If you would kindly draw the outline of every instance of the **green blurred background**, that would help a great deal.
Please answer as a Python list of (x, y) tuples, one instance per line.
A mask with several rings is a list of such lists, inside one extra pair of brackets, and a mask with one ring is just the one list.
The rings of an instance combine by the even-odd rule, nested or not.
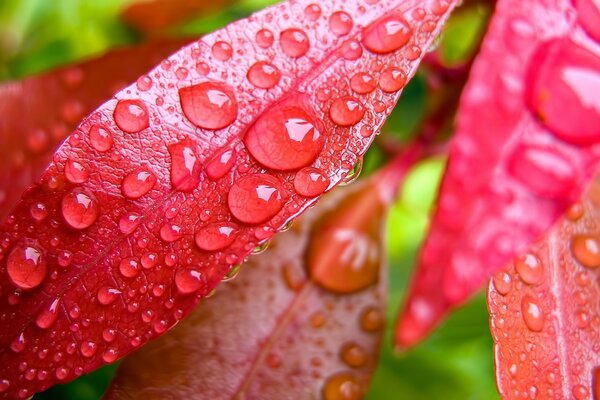
[[(390, 345), (392, 323), (388, 324), (388, 331), (380, 361), (367, 396), (368, 400), (428, 399), (463, 400), (474, 399), (481, 400), (498, 399), (493, 377), (493, 353), (484, 296), (480, 294), (453, 315), (424, 343), (402, 355), (394, 355)], [(142, 41), (144, 35), (120, 20), (119, 13), (128, 2), (124, 0), (0, 0), (0, 81), (17, 79), (99, 54), (113, 47)], [(390, 212), (388, 227), (388, 244), (390, 276), (390, 299), (387, 312), (390, 323), (394, 320), (406, 286), (418, 247), (424, 235), (430, 209), (444, 165), (444, 159), (430, 159), (416, 166), (410, 174), (395, 205)], [(485, 8), (471, 7), (455, 14), (446, 29), (437, 49), (444, 64), (450, 66), (459, 65), (471, 56), (485, 25), (487, 12)], [(421, 72), (407, 87), (398, 106), (388, 121), (381, 137), (400, 143), (412, 137), (429, 103), (426, 75)], [(271, 0), (239, 0), (224, 8), (213, 10), (164, 30), (160, 35), (177, 36), (198, 36), (275, 2)], [(115, 366), (108, 366), (66, 385), (54, 387), (34, 399), (88, 400), (100, 398), (114, 371)], [(386, 150), (376, 142), (365, 157), (363, 175), (367, 175), (386, 161)]]

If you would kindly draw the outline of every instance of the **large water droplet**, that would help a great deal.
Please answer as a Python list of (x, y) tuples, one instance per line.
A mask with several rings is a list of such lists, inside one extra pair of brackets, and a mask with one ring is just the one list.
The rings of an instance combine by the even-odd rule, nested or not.
[(541, 283), (543, 279), (543, 265), (539, 258), (535, 254), (531, 253), (527, 253), (515, 259), (515, 267), (519, 275), (524, 282), (531, 285), (536, 285)]
[(69, 182), (76, 184), (80, 184), (85, 182), (89, 179), (89, 174), (85, 168), (78, 162), (71, 159), (68, 159), (65, 165), (65, 176)]
[(278, 84), (281, 77), (281, 74), (279, 70), (271, 64), (263, 61), (259, 61), (251, 66), (248, 71), (247, 76), (248, 80), (255, 86), (259, 88), (265, 89), (269, 89), (273, 87)]
[(139, 100), (120, 100), (116, 105), (113, 116), (118, 127), (125, 132), (130, 133), (136, 133), (149, 127), (149, 117), (147, 109), (143, 102)]
[(198, 187), (200, 180), (201, 165), (195, 150), (195, 147), (191, 141), (177, 143), (169, 146), (169, 151), (171, 158), (171, 183), (176, 190), (189, 193)]
[(231, 245), (234, 241), (238, 233), (236, 224), (224, 222), (225, 223), (214, 223), (206, 226), (197, 231), (195, 235), (195, 242), (200, 249), (207, 251), (215, 251), (224, 249)]
[(313, 117), (301, 108), (295, 106), (291, 107), (281, 106), (261, 116), (252, 126), (244, 137), (244, 142), (249, 152), (255, 159), (266, 167), (278, 170), (293, 170), (309, 165), (317, 158), (323, 147), (325, 140), (320, 126)]
[(39, 328), (43, 329), (47, 329), (54, 324), (58, 317), (58, 312), (59, 312), (58, 308), (60, 301), (59, 299), (55, 299), (50, 305), (49, 307), (44, 310), (37, 316), (36, 320), (36, 324)]
[(541, 332), (543, 328), (544, 324), (545, 318), (543, 311), (537, 300), (530, 296), (527, 295), (522, 298), (521, 305), (521, 312), (525, 323), (529, 330), (536, 332)]
[(552, 147), (546, 146), (528, 145), (530, 146), (521, 146), (515, 150), (510, 159), (508, 167), (511, 174), (531, 191), (539, 196), (555, 199), (565, 198), (569, 198), (576, 186), (576, 180), (577, 172), (574, 165), (576, 165), (575, 161), (568, 158), (557, 149)]
[(207, 175), (209, 179), (214, 180), (218, 180), (224, 176), (232, 169), (235, 164), (236, 158), (236, 151), (233, 149), (224, 148), (217, 153), (206, 163), (205, 170)]
[(254, 174), (243, 177), (234, 183), (230, 190), (228, 197), (228, 206), (234, 217), (242, 222), (253, 225), (267, 222), (277, 214), (283, 206), (284, 202), (282, 195), (283, 190), (280, 181), (275, 177), (265, 174)]
[(363, 118), (365, 111), (364, 107), (356, 98), (349, 96), (345, 96), (334, 101), (330, 108), (330, 115), (332, 119), (337, 125), (344, 126), (352, 126), (358, 123)]
[(302, 57), (306, 54), (310, 47), (310, 42), (308, 37), (305, 32), (299, 29), (291, 28), (293, 29), (288, 29), (281, 32), (280, 41), (280, 45), (283, 53), (291, 57), (296, 58)]
[(192, 123), (201, 128), (210, 129), (222, 129), (234, 122), (237, 116), (238, 106), (235, 96), (231, 89), (224, 84), (212, 82), (206, 82), (196, 85), (183, 88), (179, 90), (180, 101), (184, 114)]
[(204, 280), (201, 273), (195, 270), (178, 270), (175, 275), (175, 283), (177, 288), (180, 293), (185, 294), (193, 293), (199, 289), (204, 285)]
[(74, 189), (68, 193), (63, 197), (61, 206), (63, 218), (68, 225), (75, 229), (81, 230), (89, 227), (97, 220), (100, 211), (97, 200), (90, 194), (82, 192), (78, 189)]
[(137, 199), (147, 194), (154, 186), (157, 180), (156, 175), (148, 168), (150, 167), (143, 166), (127, 174), (122, 181), (121, 189), (124, 196), (130, 199)]
[(295, 176), (294, 181), (294, 188), (299, 195), (306, 197), (315, 197), (323, 193), (328, 188), (330, 181), (328, 177), (319, 169), (311, 167), (302, 168)]
[(395, 14), (383, 18), (371, 24), (364, 30), (362, 39), (365, 47), (371, 52), (379, 54), (386, 54), (398, 50), (408, 43), (411, 37), (412, 32), (409, 24), (402, 16)]
[(597, 235), (583, 234), (578, 234), (573, 236), (571, 243), (571, 250), (575, 259), (584, 266), (588, 268), (598, 268), (600, 265), (600, 239)]
[(557, 137), (570, 143), (585, 145), (596, 143), (600, 141), (600, 98), (598, 94), (600, 90), (600, 77), (597, 72), (600, 68), (600, 57), (566, 38), (553, 40), (542, 46), (530, 62), (527, 96), (530, 105), (542, 121)]
[(323, 387), (322, 392), (323, 400), (358, 400), (362, 398), (362, 388), (358, 380), (352, 373), (342, 372), (328, 378)]
[(329, 20), (329, 25), (331, 32), (338, 36), (342, 36), (348, 34), (351, 30), (353, 26), (353, 22), (352, 18), (348, 13), (341, 11), (332, 14)]
[(96, 150), (100, 152), (107, 152), (112, 148), (113, 144), (113, 138), (111, 133), (105, 128), (97, 125), (93, 125), (90, 129), (89, 134), (90, 143), (92, 147)]

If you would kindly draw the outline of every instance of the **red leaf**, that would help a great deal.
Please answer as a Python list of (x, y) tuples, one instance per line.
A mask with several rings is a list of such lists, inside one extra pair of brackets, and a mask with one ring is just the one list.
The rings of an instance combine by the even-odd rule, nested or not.
[[(396, 341), (400, 346), (409, 346), (422, 339), (444, 316), (450, 308), (463, 301), (480, 288), (485, 280), (538, 237), (580, 196), (583, 188), (595, 170), (600, 134), (600, 110), (597, 93), (600, 71), (600, 59), (597, 45), (585, 34), (581, 24), (571, 22), (577, 11), (565, 0), (523, 2), (515, 0), (498, 1), (497, 9), (461, 101), (456, 132), (436, 211), (429, 235), (421, 252), (418, 268), (411, 285), (409, 296), (399, 320)], [(582, 19), (590, 16), (579, 14)]]
[(114, 382), (104, 399), (162, 398), (229, 399), (237, 398), (290, 399), (320, 398), (329, 399), (362, 397), (375, 366), (382, 334), (386, 292), (385, 259), (382, 237), (386, 209), (406, 167), (412, 160), (402, 162), (358, 185), (333, 193), (299, 219), (291, 230), (274, 237), (266, 253), (251, 258), (234, 281), (218, 288), (214, 298), (208, 299), (196, 308), (189, 318), (171, 332), (127, 358), (119, 368)]
[[(63, 68), (17, 82), (2, 84), (0, 88), (0, 134), (0, 218), (2, 222), (19, 199), (22, 191), (30, 185), (43, 171), (49, 162), (56, 147), (76, 126), (80, 119), (98, 106), (110, 95), (134, 80), (164, 57), (183, 45), (187, 41), (179, 40), (172, 40), (151, 43), (137, 47), (118, 49), (99, 58), (90, 60), (76, 66)], [(40, 216), (46, 211), (38, 210)]]
[(499, 272), (494, 277), (488, 291), (488, 305), (491, 317), (490, 323), (495, 345), (496, 378), (501, 396), (506, 399), (529, 398), (562, 399), (591, 399), (600, 397), (600, 354), (597, 349), (600, 344), (600, 316), (598, 312), (600, 301), (600, 240), (598, 224), (600, 217), (600, 181), (596, 180), (581, 203), (577, 203), (547, 234), (523, 255), (510, 264), (507, 272)]
[[(185, 48), (92, 113), (59, 149), (38, 185), (28, 191), (0, 231), (2, 251), (0, 317), (6, 327), (0, 334), (0, 381), (5, 382), (3, 397), (26, 397), (59, 381), (66, 381), (124, 355), (165, 331), (186, 315), (199, 300), (209, 294), (230, 269), (318, 198), (298, 195), (325, 188), (321, 180), (307, 182), (305, 168), (317, 168), (330, 187), (338, 183), (364, 153), (400, 94), (377, 88), (369, 93), (352, 93), (349, 79), (358, 72), (378, 76), (392, 68), (412, 76), (423, 52), (429, 46), (454, 3), (389, 0), (366, 5), (357, 0), (317, 5), (305, 0), (283, 3), (207, 36)], [(275, 69), (281, 71), (281, 79), (269, 90), (258, 88), (246, 77), (253, 64), (265, 60), (271, 65), (259, 75), (267, 81)], [(31, 210), (41, 202), (49, 213), (41, 222), (32, 219)], [(44, 330), (35, 321), (50, 312), (56, 317)], [(298, 159), (296, 152), (317, 149), (314, 159)], [(67, 167), (72, 162), (86, 178), (72, 177)], [(216, 251), (199, 250), (207, 240), (221, 248)], [(362, 34), (365, 26), (380, 36), (381, 42)], [(269, 130), (250, 132), (266, 120)], [(391, 29), (384, 31), (372, 28), (383, 22)], [(205, 174), (204, 169), (219, 173), (219, 180)], [(25, 278), (13, 271), (30, 270)], [(161, 295), (148, 295), (161, 286)], [(36, 370), (36, 379), (29, 379), (31, 370)], [(41, 361), (39, 351), (49, 352)]]

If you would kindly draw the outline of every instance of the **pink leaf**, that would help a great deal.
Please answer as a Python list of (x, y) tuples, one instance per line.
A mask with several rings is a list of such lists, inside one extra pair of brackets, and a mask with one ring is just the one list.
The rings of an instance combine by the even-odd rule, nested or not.
[(557, 399), (596, 399), (600, 394), (600, 316), (598, 312), (600, 301), (600, 239), (598, 225), (600, 218), (600, 181), (596, 180), (581, 203), (577, 203), (549, 232), (523, 255), (510, 264), (507, 272), (498, 272), (490, 284), (488, 294), (491, 328), (495, 344), (496, 377), (500, 394), (504, 399), (532, 398)]
[(469, 297), (495, 272), (542, 234), (580, 195), (596, 167), (600, 136), (600, 103), (597, 94), (600, 87), (600, 54), (598, 43), (586, 34), (586, 20), (592, 15), (579, 13), (567, 0), (521, 2), (516, 0), (500, 0), (461, 101), (456, 132), (431, 229), (420, 255), (419, 264), (411, 285), (409, 296), (399, 320), (396, 341), (399, 346), (410, 346), (423, 338), (442, 319), (449, 309)]
[[(224, 28), (182, 49), (91, 114), (59, 149), (37, 185), (29, 190), (1, 228), (0, 317), (6, 327), (0, 334), (0, 377), (4, 398), (27, 397), (57, 382), (65, 382), (122, 356), (165, 331), (181, 319), (254, 249), (318, 199), (319, 192), (340, 182), (366, 150), (398, 98), (401, 86), (380, 88), (364, 93), (353, 92), (350, 79), (357, 74), (370, 74), (376, 81), (382, 73), (399, 72), (410, 78), (455, 2), (441, 1), (355, 0), (329, 2), (320, 6), (308, 1), (288, 1)], [(315, 168), (329, 184), (303, 179), (308, 168)], [(38, 221), (30, 212), (42, 203), (48, 214)], [(255, 75), (248, 72), (258, 63), (269, 63)], [(309, 152), (311, 157), (298, 157), (298, 152)], [(273, 79), (274, 71), (281, 73), (280, 79)], [(164, 288), (154, 296), (155, 287)]]

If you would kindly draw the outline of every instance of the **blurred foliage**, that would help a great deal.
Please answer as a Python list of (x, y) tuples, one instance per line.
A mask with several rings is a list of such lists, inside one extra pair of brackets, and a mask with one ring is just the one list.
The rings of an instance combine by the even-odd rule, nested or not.
[[(420, 346), (401, 355), (395, 355), (391, 347), (391, 333), (396, 314), (408, 281), (418, 247), (424, 235), (444, 163), (443, 159), (429, 159), (417, 165), (408, 176), (396, 204), (390, 212), (388, 227), (388, 241), (390, 285), (389, 318), (388, 330), (379, 365), (369, 390), (367, 400), (430, 399), (462, 400), (466, 399), (487, 400), (498, 399), (494, 384), (492, 346), (484, 297), (478, 296), (457, 312), (436, 332)], [(0, 0), (0, 80), (15, 79), (98, 54), (112, 47), (141, 41), (140, 35), (119, 21), (118, 15), (127, 0)], [(438, 43), (442, 60), (448, 65), (457, 65), (472, 55), (485, 25), (486, 9), (475, 6), (455, 13)], [(398, 106), (382, 131), (399, 142), (408, 140), (414, 133), (423, 117), (428, 103), (426, 77), (419, 73), (405, 90)], [(216, 29), (276, 1), (272, 0), (240, 0), (232, 6), (210, 15), (200, 16), (170, 29), (167, 34), (178, 36), (196, 36)], [(68, 384), (55, 387), (34, 399), (90, 400), (99, 398), (114, 372), (113, 364)], [(367, 175), (383, 164), (389, 156), (376, 142), (365, 156), (363, 174)]]

